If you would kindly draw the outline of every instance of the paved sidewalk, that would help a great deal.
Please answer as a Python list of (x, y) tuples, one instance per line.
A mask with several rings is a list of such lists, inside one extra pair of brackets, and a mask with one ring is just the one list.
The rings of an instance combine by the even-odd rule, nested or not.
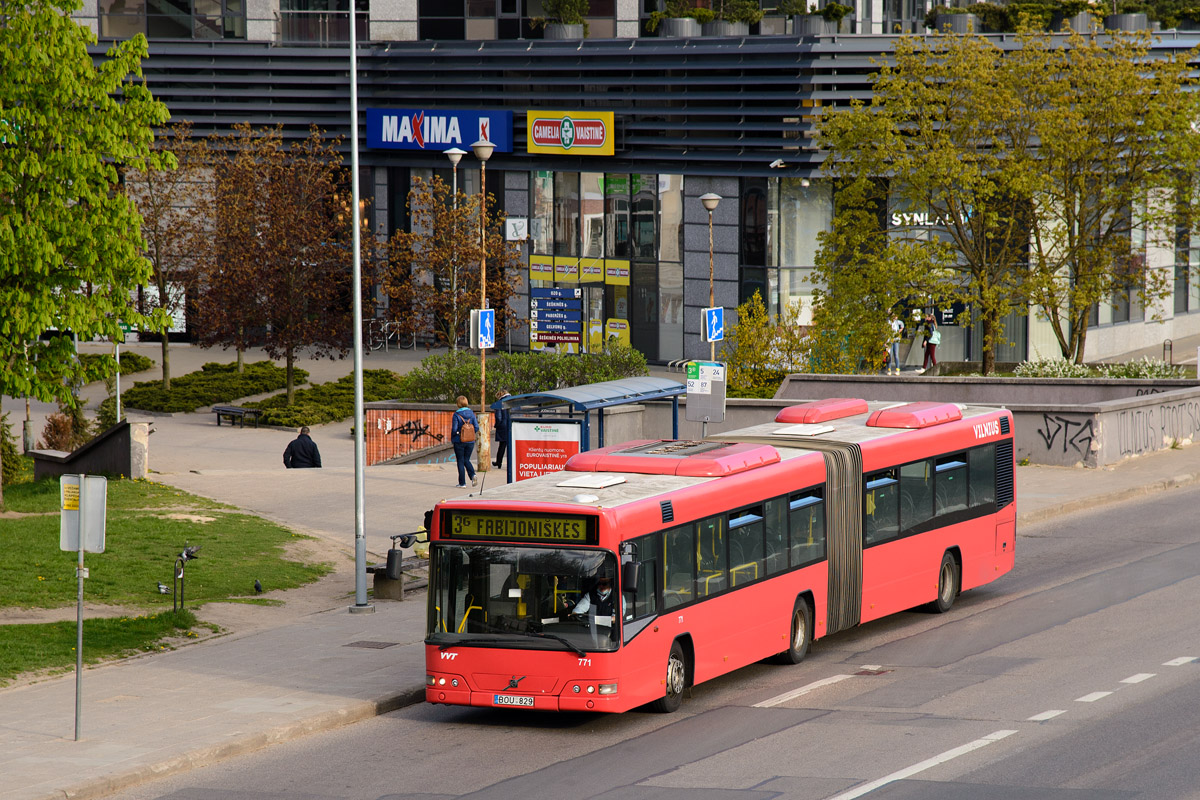
[[(329, 729), (423, 700), (425, 593), (411, 593), (405, 601), (375, 601), (373, 614), (350, 614), (344, 574), (322, 609), (295, 621), (222, 637), (86, 671), (83, 676), (82, 733), (80, 742), (73, 741), (75, 688), (73, 675), (0, 692), (0, 800), (30, 800), (101, 797), (150, 778), (166, 775), (312, 732)], [(283, 471), (280, 459), (291, 432), (216, 427), (208, 415), (155, 416), (150, 456), (154, 479), (230, 503), (319, 537), (353, 559), (353, 446), (346, 423), (314, 429), (327, 469)], [(1030, 466), (1016, 470), (1020, 526), (1145, 493), (1200, 482), (1200, 445), (1136, 458), (1110, 469), (1092, 470)], [(453, 466), (369, 467), (366, 479), (366, 536), (374, 560), (381, 559), (389, 544), (386, 534), (414, 529), (424, 510), (457, 492)], [(483, 489), (503, 478), (491, 471)]]

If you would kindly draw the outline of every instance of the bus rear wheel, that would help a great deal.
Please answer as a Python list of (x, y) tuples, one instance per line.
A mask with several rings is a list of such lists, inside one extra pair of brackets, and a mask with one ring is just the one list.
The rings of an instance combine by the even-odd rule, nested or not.
[(939, 570), (937, 597), (927, 608), (934, 613), (945, 613), (952, 607), (959, 592), (960, 580), (960, 569), (956, 560), (952, 554), (948, 552), (943, 555), (943, 557)]
[(686, 664), (683, 648), (677, 640), (672, 644), (666, 670), (665, 692), (663, 697), (653, 702), (652, 710), (661, 713), (672, 713), (680, 708), (686, 683)]
[(800, 664), (807, 655), (812, 638), (812, 612), (805, 600), (798, 600), (792, 615), (790, 630), (789, 648), (779, 655), (779, 659), (786, 664)]

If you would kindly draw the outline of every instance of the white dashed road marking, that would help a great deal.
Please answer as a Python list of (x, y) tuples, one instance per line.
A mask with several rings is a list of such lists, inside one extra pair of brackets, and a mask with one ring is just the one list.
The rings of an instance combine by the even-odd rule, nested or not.
[(1163, 666), (1179, 666), (1200, 660), (1200, 657), (1179, 657), (1163, 663)]
[(1029, 717), (1027, 721), (1046, 721), (1067, 712), (1064, 710), (1049, 710), (1030, 717)]
[(1154, 673), (1139, 673), (1122, 680), (1121, 683), (1128, 684), (1136, 684), (1156, 676)]
[(808, 693), (816, 689), (848, 679), (854, 676), (847, 674), (842, 674), (829, 677), (806, 685), (753, 705), (752, 707), (759, 708), (772, 707), (784, 703)]
[(1076, 698), (1076, 702), (1094, 702), (1112, 694), (1112, 692), (1104, 691), (1097, 691), (1081, 697)]
[(853, 800), (869, 793), (889, 783), (908, 778), (914, 775), (1017, 733), (1013, 730), (1001, 730), (911, 766), (855, 788), (847, 792), (837, 795), (829, 800)]

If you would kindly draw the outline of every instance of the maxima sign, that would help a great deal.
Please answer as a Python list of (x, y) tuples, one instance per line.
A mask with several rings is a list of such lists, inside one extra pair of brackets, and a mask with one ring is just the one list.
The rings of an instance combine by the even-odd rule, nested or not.
[(468, 149), (475, 142), (482, 139), (492, 142), (498, 152), (512, 152), (512, 129), (513, 115), (511, 111), (498, 111), (486, 112), (463, 110), (429, 109), (366, 109), (367, 147), (379, 149), (404, 149), (440, 152), (453, 147)]
[(549, 153), (581, 155), (605, 155), (610, 156), (614, 154), (614, 116), (612, 112), (572, 112), (532, 110), (527, 112), (527, 151), (531, 153)]

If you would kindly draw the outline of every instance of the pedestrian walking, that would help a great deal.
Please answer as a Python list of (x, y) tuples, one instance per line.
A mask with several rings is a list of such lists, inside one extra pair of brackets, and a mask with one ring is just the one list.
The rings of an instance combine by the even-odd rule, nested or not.
[(941, 334), (933, 314), (928, 314), (925, 319), (924, 337), (923, 341), (924, 347), (924, 355), (923, 366), (918, 372), (923, 373), (931, 367), (937, 367), (936, 350), (941, 338)]
[(286, 468), (321, 468), (322, 464), (318, 446), (311, 440), (309, 427), (305, 426), (300, 429), (299, 434), (296, 439), (289, 443), (283, 455), (283, 461)]
[(466, 396), (458, 396), (456, 402), (458, 407), (453, 416), (451, 428), (451, 440), (458, 470), (458, 483), (456, 488), (467, 488), (466, 480), (469, 476), (471, 486), (475, 486), (477, 482), (474, 467), (470, 462), (479, 428), (477, 417), (469, 407)]
[(905, 324), (894, 310), (890, 315), (889, 322), (890, 335), (889, 342), (889, 349), (888, 374), (900, 375), (900, 368), (899, 345), (902, 340), (905, 328)]
[(494, 438), (496, 445), (496, 454), (494, 462), (494, 466), (498, 469), (502, 468), (503, 461), (509, 440), (509, 433), (510, 411), (503, 406), (503, 400), (511, 395), (508, 391), (503, 391), (491, 407), (495, 410), (494, 419), (495, 423)]

